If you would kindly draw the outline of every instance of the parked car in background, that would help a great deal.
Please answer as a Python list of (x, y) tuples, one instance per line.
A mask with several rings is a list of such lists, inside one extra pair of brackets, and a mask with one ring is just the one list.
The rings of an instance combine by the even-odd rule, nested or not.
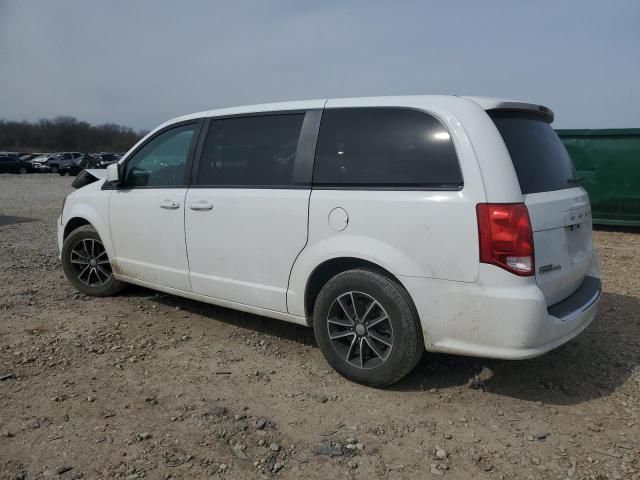
[(98, 163), (98, 168), (105, 168), (109, 165), (117, 162), (121, 158), (120, 154), (102, 152), (97, 155)]
[(28, 172), (27, 166), (21, 161), (17, 155), (10, 154), (6, 153), (0, 153), (0, 173), (18, 173), (23, 174)]
[(87, 295), (114, 295), (127, 282), (198, 300), (313, 327), (317, 342), (328, 363), (348, 379), (374, 386), (390, 385), (409, 373), (425, 351), (515, 360), (535, 357), (559, 346), (581, 333), (593, 320), (602, 293), (597, 255), (592, 243), (591, 210), (588, 195), (578, 182), (570, 157), (550, 125), (555, 114), (543, 105), (494, 98), (447, 96), (408, 96), (402, 97), (346, 98), (228, 108), (184, 116), (164, 124), (147, 135), (122, 161), (107, 168), (104, 177), (67, 196), (58, 225), (58, 240), (64, 272), (73, 286)]
[(61, 177), (68, 173), (71, 176), (75, 176), (79, 174), (82, 170), (87, 169), (93, 169), (98, 168), (98, 161), (95, 157), (91, 155), (86, 154), (82, 156), (77, 158), (72, 161), (70, 165), (66, 166), (61, 166), (58, 172)]
[(61, 152), (50, 156), (47, 162), (49, 168), (52, 173), (57, 173), (61, 168), (70, 166), (73, 160), (82, 156), (83, 154), (79, 152)]
[(47, 162), (51, 154), (45, 153), (26, 161), (25, 163), (27, 167), (28, 171), (36, 173), (48, 173), (50, 170)]
[(40, 153), (23, 153), (19, 155), (19, 159), (24, 162), (28, 162), (33, 159), (41, 155)]

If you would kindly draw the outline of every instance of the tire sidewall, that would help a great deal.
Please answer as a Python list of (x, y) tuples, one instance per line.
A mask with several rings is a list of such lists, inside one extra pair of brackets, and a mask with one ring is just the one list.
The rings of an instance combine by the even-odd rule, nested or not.
[[(328, 282), (322, 289), (317, 298), (314, 310), (314, 328), (316, 339), (328, 362), (333, 368), (348, 378), (360, 383), (375, 386), (385, 386), (400, 379), (398, 372), (406, 370), (408, 361), (414, 366), (415, 349), (422, 349), (422, 332), (418, 330), (412, 308), (400, 286), (384, 276), (365, 270), (353, 270), (339, 274)], [(362, 369), (350, 364), (337, 353), (329, 338), (327, 326), (327, 318), (330, 307), (338, 296), (349, 291), (357, 291), (369, 295), (379, 302), (390, 318), (393, 331), (393, 347), (389, 358), (381, 366), (371, 369)]]
[(98, 287), (92, 287), (85, 284), (78, 279), (71, 264), (71, 252), (73, 247), (79, 241), (83, 239), (92, 239), (102, 241), (95, 228), (89, 225), (85, 225), (71, 232), (64, 241), (61, 253), (61, 261), (65, 275), (71, 284), (79, 291), (88, 295), (95, 296), (107, 296), (116, 293), (121, 287), (121, 282), (117, 280), (112, 276), (106, 284)]

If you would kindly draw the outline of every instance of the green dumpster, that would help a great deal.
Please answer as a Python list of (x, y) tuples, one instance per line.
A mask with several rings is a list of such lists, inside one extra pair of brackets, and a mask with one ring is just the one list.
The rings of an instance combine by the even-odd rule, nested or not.
[(589, 193), (594, 224), (629, 226), (640, 226), (640, 129), (556, 130), (574, 162), (578, 178), (582, 179), (582, 184)]

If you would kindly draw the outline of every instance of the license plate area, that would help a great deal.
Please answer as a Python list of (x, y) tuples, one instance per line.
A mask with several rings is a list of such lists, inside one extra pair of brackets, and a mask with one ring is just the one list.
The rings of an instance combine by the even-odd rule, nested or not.
[(590, 221), (590, 208), (586, 206), (578, 208), (565, 212), (565, 226), (567, 227), (580, 226), (588, 220)]

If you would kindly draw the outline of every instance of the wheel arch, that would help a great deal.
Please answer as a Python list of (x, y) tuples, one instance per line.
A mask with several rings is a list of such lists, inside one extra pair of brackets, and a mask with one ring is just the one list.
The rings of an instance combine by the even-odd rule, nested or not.
[[(86, 195), (92, 191), (83, 192), (81, 189), (67, 197), (62, 217), (62, 223), (64, 226), (61, 240), (64, 241), (70, 233), (79, 227), (86, 225), (92, 226), (97, 232), (110, 258), (113, 262), (116, 258), (114, 248), (111, 239), (108, 211), (108, 196), (94, 195)], [(86, 194), (84, 195), (77, 195), (81, 192)]]
[(304, 293), (304, 305), (307, 322), (311, 327), (311, 320), (314, 308), (315, 302), (320, 291), (327, 282), (336, 275), (349, 270), (360, 268), (374, 271), (383, 275), (394, 281), (403, 288), (414, 310), (417, 319), (419, 320), (418, 313), (414, 303), (408, 291), (401, 281), (391, 272), (379, 265), (369, 260), (357, 257), (336, 257), (324, 261), (314, 268), (307, 281)]
[(78, 228), (85, 225), (89, 225), (93, 226), (90, 221), (82, 217), (77, 217), (77, 216), (68, 220), (65, 226), (63, 236), (63, 241), (67, 238), (69, 234)]

